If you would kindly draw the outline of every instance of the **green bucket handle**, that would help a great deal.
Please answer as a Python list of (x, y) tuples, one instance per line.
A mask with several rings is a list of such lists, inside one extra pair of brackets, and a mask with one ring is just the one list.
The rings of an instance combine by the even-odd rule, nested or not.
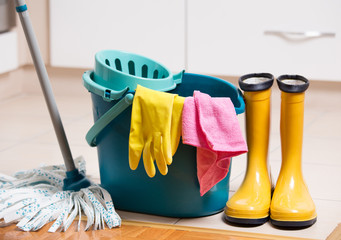
[(126, 95), (117, 103), (110, 109), (100, 118), (95, 122), (95, 123), (90, 129), (86, 135), (86, 139), (89, 145), (93, 147), (96, 146), (96, 138), (99, 133), (113, 120), (122, 112), (133, 103), (133, 94), (129, 93)]
[[(101, 131), (120, 114), (133, 103), (133, 93), (128, 92), (129, 88), (127, 87), (119, 91), (112, 90), (104, 87), (96, 83), (93, 79), (92, 74), (93, 76), (93, 71), (86, 71), (83, 75), (83, 83), (86, 88), (91, 92), (95, 94), (103, 97), (103, 100), (108, 101), (116, 100), (120, 99), (116, 104), (97, 120), (87, 133), (86, 136), (86, 140), (91, 147), (97, 146), (96, 142), (96, 138)], [(177, 84), (181, 83), (184, 71), (173, 75), (174, 86), (173, 89), (175, 88)], [(122, 96), (126, 93), (127, 93), (123, 98)]]

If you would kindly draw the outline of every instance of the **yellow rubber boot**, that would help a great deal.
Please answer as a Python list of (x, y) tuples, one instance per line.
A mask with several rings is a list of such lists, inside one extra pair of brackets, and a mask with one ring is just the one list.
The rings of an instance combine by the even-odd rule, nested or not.
[(280, 127), (282, 155), (282, 163), (280, 172), (272, 199), (270, 213), (271, 223), (277, 227), (294, 228), (300, 228), (310, 226), (316, 222), (316, 215), (315, 206), (303, 178), (302, 171), (302, 154), (304, 107), (304, 99), (305, 95), (304, 91), (308, 88), (309, 84), (308, 80), (302, 76), (294, 75), (282, 75), (276, 80), (281, 91), (281, 114)]
[(270, 121), (270, 104), (271, 88), (274, 79), (271, 74), (263, 73), (257, 74), (250, 74), (242, 76), (239, 80), (240, 87), (244, 92), (244, 96), (246, 107), (245, 115), (246, 123), (246, 137), (248, 146), (247, 167), (245, 177), (239, 189), (229, 200), (226, 204), (225, 213), (225, 219), (232, 224), (249, 225), (260, 225), (266, 222), (269, 217), (269, 211), (271, 199), (271, 183), (267, 167)]

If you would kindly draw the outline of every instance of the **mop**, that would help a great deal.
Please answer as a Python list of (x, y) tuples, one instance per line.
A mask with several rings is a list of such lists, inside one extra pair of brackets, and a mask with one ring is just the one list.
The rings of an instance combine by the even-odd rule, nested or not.
[(58, 141), (63, 157), (65, 165), (55, 166), (45, 166), (31, 170), (18, 172), (12, 176), (0, 175), (0, 227), (6, 226), (15, 222), (19, 228), (25, 231), (35, 231), (41, 228), (46, 224), (54, 220), (54, 222), (48, 231), (53, 232), (60, 230), (65, 232), (78, 215), (78, 231), (80, 228), (82, 214), (86, 216), (87, 222), (85, 230), (89, 229), (93, 226), (92, 230), (104, 229), (106, 224), (110, 229), (121, 225), (121, 220), (114, 207), (110, 194), (98, 185), (92, 183), (85, 175), (85, 161), (80, 157), (74, 161), (71, 152), (56, 104), (46, 70), (29, 17), (25, 0), (16, 0), (16, 11), (18, 12), (29, 47), (44, 96)]

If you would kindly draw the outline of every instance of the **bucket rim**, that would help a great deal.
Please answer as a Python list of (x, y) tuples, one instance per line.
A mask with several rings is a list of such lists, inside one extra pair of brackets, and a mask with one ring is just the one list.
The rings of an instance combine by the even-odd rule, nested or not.
[(241, 114), (245, 112), (245, 104), (244, 100), (243, 95), (240, 89), (233, 84), (229, 82), (218, 77), (194, 73), (186, 73), (188, 72), (184, 73), (184, 76), (200, 77), (203, 78), (212, 79), (215, 81), (217, 81), (227, 85), (232, 89), (234, 89), (234, 91), (236, 95), (236, 100), (239, 105), (240, 106), (236, 106), (233, 102), (236, 113), (237, 114)]
[[(94, 74), (94, 70), (89, 70), (84, 72), (82, 78), (84, 87), (90, 92), (103, 97), (104, 100), (107, 101), (117, 100), (122, 97), (125, 93), (129, 91), (133, 92), (136, 90), (135, 89), (128, 86), (120, 90), (114, 90), (105, 86), (101, 85), (101, 84), (96, 82), (93, 77), (95, 73)], [(141, 83), (140, 85), (150, 88), (154, 90), (165, 92), (170, 91), (176, 88), (177, 84), (181, 84), (184, 73), (184, 71), (179, 72), (181, 73), (176, 74), (172, 74), (171, 83), (172, 84), (164, 84), (158, 85), (156, 88), (152, 81), (147, 80), (149, 81), (144, 82), (144, 83), (148, 82), (150, 84), (145, 84)]]

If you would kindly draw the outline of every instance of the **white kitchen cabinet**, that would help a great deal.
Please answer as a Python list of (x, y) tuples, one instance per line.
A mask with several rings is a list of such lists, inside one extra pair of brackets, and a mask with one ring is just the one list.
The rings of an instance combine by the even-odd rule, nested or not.
[[(222, 75), (239, 76), (243, 74), (255, 72), (269, 72), (277, 76), (281, 74), (301, 74), (310, 79), (341, 81), (341, 0), (290, 0), (284, 1), (262, 0), (255, 1), (249, 0), (234, 1), (230, 0), (188, 0), (188, 26), (187, 39), (188, 70), (192, 72)], [(315, 35), (317, 31), (321, 36)], [(291, 31), (298, 34), (290, 34)]]
[(50, 0), (50, 49), (51, 65), (59, 67), (70, 67), (93, 68), (94, 64), (94, 56), (97, 51), (105, 49), (115, 49), (140, 54), (153, 59), (163, 64), (173, 71), (180, 71), (184, 68), (185, 62), (185, 5), (183, 0), (99, 0), (95, 1), (89, 0)]
[(18, 67), (18, 63), (17, 36), (17, 32), (15, 31), (8, 31), (10, 32), (6, 32), (0, 33), (0, 74), (3, 73), (8, 72), (17, 68)]

